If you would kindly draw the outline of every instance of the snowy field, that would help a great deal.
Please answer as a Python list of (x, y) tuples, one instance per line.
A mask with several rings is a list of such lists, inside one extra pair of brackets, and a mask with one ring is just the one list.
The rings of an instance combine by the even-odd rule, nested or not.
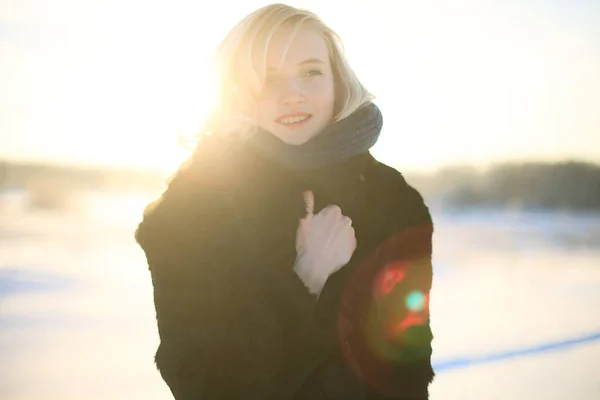
[[(431, 400), (475, 399), (572, 400), (600, 399), (600, 215), (589, 214), (484, 212), (453, 215), (433, 212), (436, 223), (433, 291), (431, 298), (432, 325), (434, 332), (434, 359), (437, 377), (431, 388)], [(152, 364), (157, 342), (151, 287), (143, 253), (133, 241), (133, 231), (148, 197), (140, 195), (83, 194), (70, 211), (24, 210), (25, 194), (16, 192), (0, 194), (0, 400), (24, 400), (171, 399), (170, 393)]]

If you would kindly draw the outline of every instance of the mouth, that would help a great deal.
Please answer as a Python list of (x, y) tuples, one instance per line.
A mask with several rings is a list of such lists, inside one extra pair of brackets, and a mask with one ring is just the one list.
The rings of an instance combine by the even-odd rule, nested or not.
[(306, 124), (310, 119), (313, 115), (306, 113), (300, 113), (296, 114), (290, 114), (281, 116), (275, 121), (278, 123), (285, 126), (292, 127), (297, 127)]

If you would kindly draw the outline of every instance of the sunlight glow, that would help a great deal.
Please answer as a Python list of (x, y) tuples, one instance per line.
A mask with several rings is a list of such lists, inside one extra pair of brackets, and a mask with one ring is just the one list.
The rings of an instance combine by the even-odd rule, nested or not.
[[(434, 7), (416, 2), (401, 2), (389, 13), (390, 2), (374, 0), (367, 5), (353, 4), (340, 13), (340, 2), (308, 0), (288, 2), (315, 11), (340, 34), (346, 46), (350, 63), (373, 93), (384, 115), (384, 131), (373, 153), (383, 161), (402, 168), (429, 169), (452, 163), (486, 164), (491, 161), (511, 159), (558, 159), (569, 157), (597, 160), (600, 156), (597, 138), (600, 122), (600, 54), (585, 35), (542, 14), (532, 3), (519, 1), (498, 2), (462, 0), (455, 2), (438, 1)], [(155, 169), (174, 168), (187, 154), (178, 146), (178, 135), (191, 135), (199, 129), (214, 90), (209, 69), (212, 52), (226, 32), (238, 19), (267, 1), (221, 2), (211, 7), (209, 18), (201, 1), (174, 0), (168, 4), (130, 0), (85, 1), (61, 0), (51, 3), (9, 0), (2, 16), (7, 28), (0, 41), (0, 56), (8, 73), (0, 73), (0, 86), (7, 89), (0, 97), (0, 156), (44, 158), (74, 162), (126, 165)], [(355, 29), (358, 20), (364, 29)]]

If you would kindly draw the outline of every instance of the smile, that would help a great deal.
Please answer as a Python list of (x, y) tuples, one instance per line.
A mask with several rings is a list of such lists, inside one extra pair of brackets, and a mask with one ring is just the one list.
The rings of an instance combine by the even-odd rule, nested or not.
[(291, 115), (283, 116), (277, 119), (276, 121), (281, 124), (286, 125), (291, 125), (300, 123), (306, 121), (312, 117), (312, 115), (308, 114), (297, 114), (295, 115)]

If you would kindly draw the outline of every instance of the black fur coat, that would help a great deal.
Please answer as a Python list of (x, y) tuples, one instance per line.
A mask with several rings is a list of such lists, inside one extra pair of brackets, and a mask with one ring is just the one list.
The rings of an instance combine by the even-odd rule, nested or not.
[[(378, 162), (367, 152), (342, 163), (304, 172), (285, 169), (244, 146), (208, 138), (186, 165), (174, 177), (160, 199), (148, 206), (135, 237), (145, 252), (152, 280), (160, 343), (155, 358), (158, 369), (177, 400), (255, 399), (428, 399), (428, 385), (433, 380), (428, 304), (432, 278), (431, 258), (432, 220), (420, 194), (407, 183), (400, 173)], [(353, 220), (358, 246), (349, 264), (330, 277), (318, 299), (311, 294), (294, 272), (296, 227), (305, 210), (302, 192), (311, 189), (315, 196), (315, 213), (330, 204), (336, 204)]]

